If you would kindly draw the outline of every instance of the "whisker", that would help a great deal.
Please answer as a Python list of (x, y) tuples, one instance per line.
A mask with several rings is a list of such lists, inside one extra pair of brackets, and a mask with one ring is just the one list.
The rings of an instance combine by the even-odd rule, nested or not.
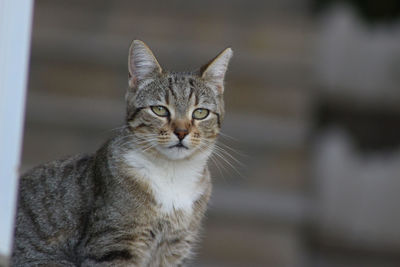
[(150, 149), (156, 146), (156, 144), (153, 144), (148, 147), (142, 150), (141, 152), (145, 152)]
[(113, 132), (120, 130), (122, 130), (126, 128), (128, 128), (128, 126), (126, 125), (122, 125), (124, 126), (121, 126), (110, 129), (105, 130), (101, 132), (101, 134)]
[(231, 147), (226, 144), (225, 144), (221, 142), (217, 142), (217, 144), (221, 145), (233, 152), (240, 156), (247, 157), (248, 157), (248, 155), (239, 150), (231, 148)]
[(236, 172), (240, 177), (244, 178), (244, 177), (233, 164), (222, 155), (219, 152), (215, 151), (214, 150), (214, 155), (215, 155), (221, 159)]
[(127, 125), (123, 125), (123, 126), (118, 127), (108, 130), (109, 131), (114, 131), (124, 129), (129, 127)]
[(121, 147), (128, 145), (126, 144), (138, 145), (142, 145), (147, 143), (151, 143), (152, 142), (157, 141), (157, 139), (146, 139), (148, 140), (144, 140), (137, 142), (139, 141), (131, 140), (126, 141), (123, 143), (118, 145), (121, 146), (123, 146)]
[[(202, 140), (201, 144), (205, 146), (209, 149), (213, 149), (213, 153), (210, 158), (212, 158), (214, 156), (219, 159), (235, 171), (240, 177), (244, 178), (243, 176), (238, 170), (225, 156), (225, 153), (231, 160), (235, 160), (234, 161), (242, 166), (243, 166), (243, 164), (227, 152), (227, 151), (220, 147), (215, 143), (208, 140)], [(224, 170), (226, 170), (223, 164), (220, 165), (223, 166)]]
[(229, 157), (238, 164), (242, 166), (243, 166), (243, 163), (241, 162), (232, 155), (227, 151), (221, 147), (217, 146), (219, 145), (217, 143), (215, 146), (215, 150), (216, 149), (223, 154)]
[(222, 132), (221, 130), (219, 133), (219, 135), (222, 137), (236, 141), (238, 141), (238, 139), (227, 134)]
[(222, 170), (220, 169), (223, 168), (225, 172), (227, 172), (226, 168), (220, 163), (216, 160), (214, 155), (212, 154), (211, 153), (210, 158), (218, 170), (220, 174), (220, 178), (221, 176), (224, 180), (225, 182), (226, 178)]

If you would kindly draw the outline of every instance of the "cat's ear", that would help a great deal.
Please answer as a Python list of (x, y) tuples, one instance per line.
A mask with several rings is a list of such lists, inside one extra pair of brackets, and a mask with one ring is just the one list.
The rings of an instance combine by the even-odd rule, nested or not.
[(232, 48), (227, 48), (219, 54), (207, 64), (200, 69), (201, 76), (205, 81), (210, 83), (216, 86), (218, 92), (222, 94), (224, 90), (224, 79), (227, 69), (229, 61), (233, 54)]
[(136, 86), (137, 82), (141, 80), (149, 77), (155, 74), (158, 74), (162, 72), (162, 69), (159, 64), (157, 60), (148, 46), (143, 42), (139, 40), (134, 40), (131, 45), (129, 51), (128, 63), (129, 75), (129, 86), (132, 88)]

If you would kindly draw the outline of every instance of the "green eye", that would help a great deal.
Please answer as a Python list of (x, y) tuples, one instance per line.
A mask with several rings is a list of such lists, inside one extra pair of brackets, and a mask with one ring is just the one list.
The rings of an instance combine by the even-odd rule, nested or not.
[(168, 117), (170, 113), (169, 112), (167, 108), (162, 106), (151, 106), (151, 110), (157, 115), (161, 117)]
[(209, 110), (201, 108), (197, 108), (199, 109), (194, 110), (192, 116), (194, 119), (201, 120), (206, 118), (209, 114)]

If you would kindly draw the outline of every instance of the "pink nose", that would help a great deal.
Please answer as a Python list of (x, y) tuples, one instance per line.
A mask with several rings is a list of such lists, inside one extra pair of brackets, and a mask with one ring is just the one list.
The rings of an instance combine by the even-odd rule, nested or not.
[(175, 130), (174, 132), (175, 134), (178, 138), (179, 140), (183, 140), (188, 133), (188, 130), (186, 129), (178, 129), (180, 128), (176, 129)]

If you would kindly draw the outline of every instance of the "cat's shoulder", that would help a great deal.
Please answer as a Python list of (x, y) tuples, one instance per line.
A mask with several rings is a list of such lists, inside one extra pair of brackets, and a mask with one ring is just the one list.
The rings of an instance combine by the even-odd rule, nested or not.
[(76, 175), (81, 172), (89, 166), (93, 161), (95, 157), (91, 154), (78, 154), (76, 155), (70, 156), (60, 159), (49, 161), (41, 164), (34, 167), (22, 174), (20, 182), (22, 185), (26, 183), (42, 183), (47, 180), (51, 180), (55, 181), (69, 176)]

